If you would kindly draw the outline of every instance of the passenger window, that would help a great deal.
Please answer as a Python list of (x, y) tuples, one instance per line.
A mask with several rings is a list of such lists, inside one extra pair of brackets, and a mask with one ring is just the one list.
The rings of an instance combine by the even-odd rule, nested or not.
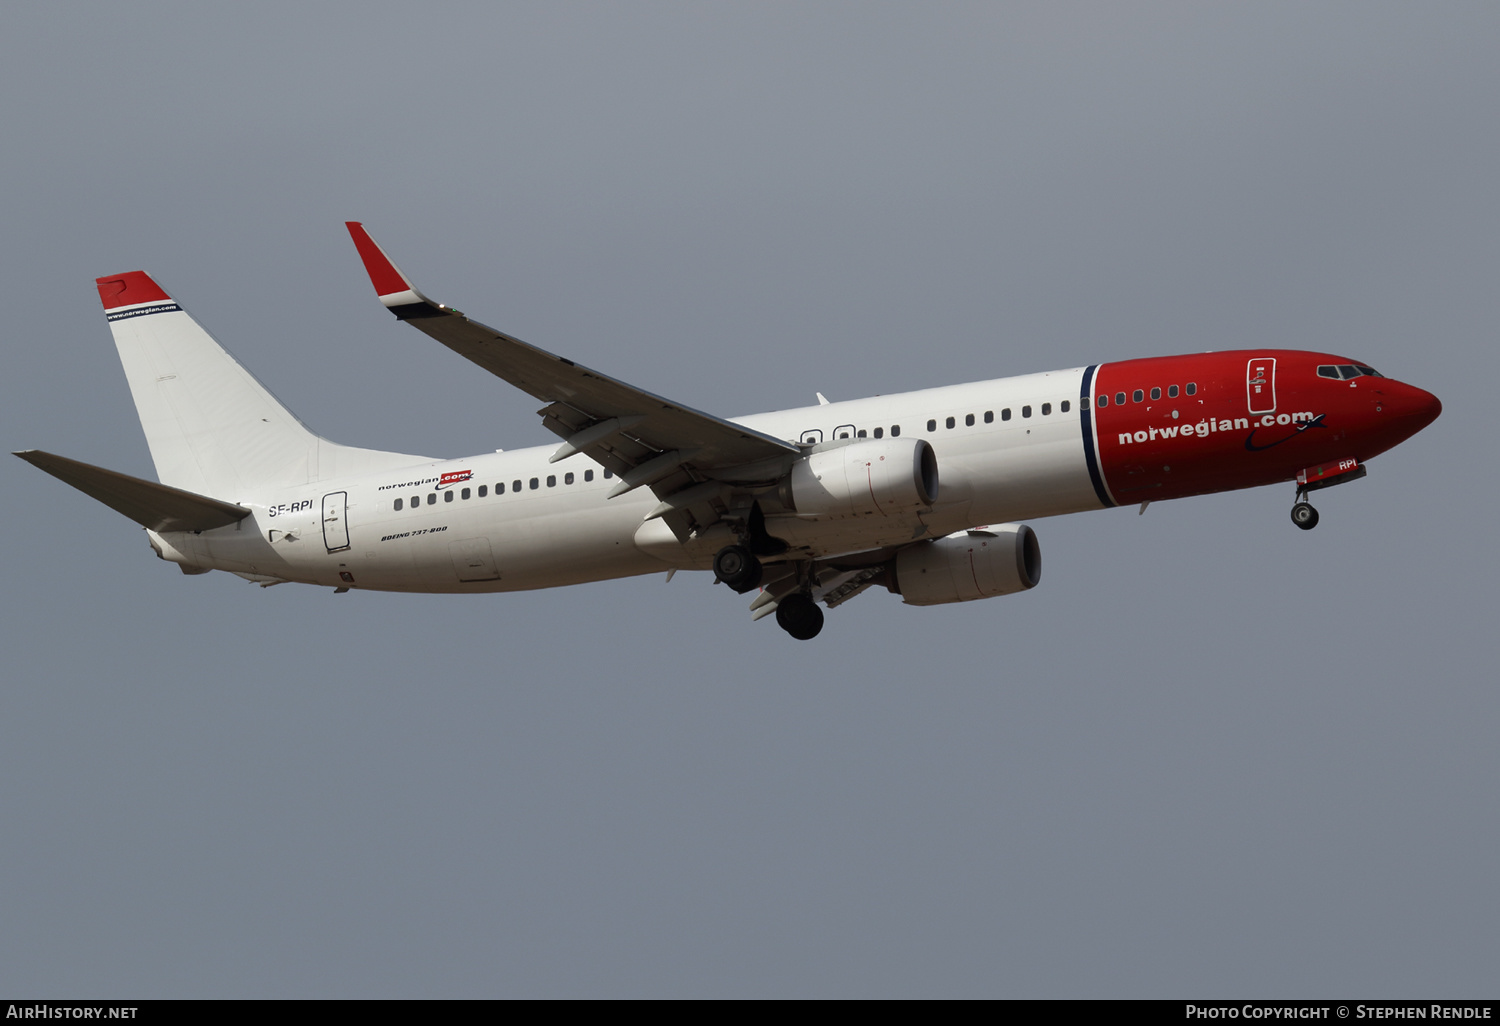
[(975, 422), (975, 416), (972, 414), (967, 414), (965, 420), (966, 426), (974, 426)]
[(511, 491), (517, 493), (521, 491), (523, 485), (521, 480), (517, 479), (512, 482)]
[(454, 497), (453, 491), (451, 489), (444, 492), (444, 502), (452, 502)]
[(584, 482), (592, 482), (594, 475), (594, 471), (591, 469), (584, 471)]
[(420, 495), (412, 495), (410, 501), (410, 506), (414, 509), (421, 505), (421, 499)]
[(548, 475), (546, 483), (549, 488), (556, 486), (557, 480), (555, 475)]
[(927, 423), (927, 430), (930, 432), (935, 432), (936, 428), (936, 419), (929, 419)]
[(1143, 391), (1137, 388), (1132, 395), (1132, 401), (1137, 403), (1142, 401), (1144, 397)]
[(865, 429), (859, 429), (856, 433), (856, 437), (861, 438), (867, 437), (867, 433)]
[[(1086, 411), (1090, 409), (1090, 399), (1086, 396), (1080, 398), (1080, 411)], [(1066, 405), (1063, 410), (1066, 412)]]
[(471, 490), (466, 487), (461, 490), (460, 494), (460, 498), (466, 500), (471, 497)]
[(984, 415), (984, 421), (986, 424), (993, 423), (994, 419), (994, 415), (993, 411), (986, 411)]
[(1158, 400), (1162, 397), (1161, 387), (1153, 387), (1151, 390), (1151, 398), (1154, 400)]
[(956, 419), (951, 416), (946, 418), (945, 425), (947, 429), (953, 429), (956, 425)]
[(1041, 410), (1042, 415), (1046, 416), (1051, 414), (1051, 403), (1043, 403)]
[(901, 433), (900, 426), (898, 425), (892, 425), (891, 430), (891, 437), (899, 437)]
[(609, 469), (605, 469), (603, 473), (604, 479), (609, 479), (613, 477), (613, 472)]
[(539, 479), (534, 477), (529, 480), (529, 488), (532, 490), (537, 490), (540, 484)]
[(569, 485), (573, 484), (575, 480), (575, 476), (573, 472), (567, 472), (564, 477), (564, 484)]
[(479, 498), (483, 498), (487, 496), (488, 490), (488, 486), (482, 485), (478, 487), (477, 494)]
[(1190, 382), (1186, 385), (1186, 394), (1190, 396), (1195, 394), (1197, 389), (1196, 383)]
[(427, 499), (427, 505), (435, 505), (437, 502), (437, 497), (436, 493), (429, 493)]
[(1012, 417), (1012, 412), (1010, 408), (1003, 408), (1001, 412), (1001, 417), (1002, 421), (1009, 421)]
[(1124, 391), (1116, 393), (1114, 399), (1115, 405), (1124, 405), (1126, 401), (1126, 394)]
[(1023, 418), (1030, 418), (1032, 415), (1032, 407), (1028, 405), (1022, 407), (1021, 414)]
[(1168, 387), (1168, 394), (1169, 398), (1177, 398), (1179, 391), (1179, 387), (1175, 384)]
[(1097, 408), (1106, 408), (1109, 404), (1109, 399), (1107, 395), (1101, 395), (1097, 397)]
[(401, 511), (403, 508), (403, 499), (397, 497), (394, 501), (394, 511)]
[(1070, 401), (1065, 400), (1060, 403), (1060, 413), (1066, 413), (1070, 411)]
[(883, 427), (876, 427), (873, 431), (873, 438), (879, 439), (883, 437)]

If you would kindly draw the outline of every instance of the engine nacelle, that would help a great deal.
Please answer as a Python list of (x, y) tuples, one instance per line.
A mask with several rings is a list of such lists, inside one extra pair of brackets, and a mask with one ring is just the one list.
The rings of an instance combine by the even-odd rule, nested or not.
[(938, 474), (936, 457), (930, 444), (922, 439), (894, 438), (853, 442), (848, 445), (812, 453), (795, 462), (781, 490), (783, 501), (800, 515), (825, 517), (894, 516), (913, 513), (932, 507), (938, 496)]
[(961, 532), (901, 549), (893, 562), (890, 586), (909, 605), (932, 605), (974, 600), (1029, 590), (1039, 582), (1041, 565), (1039, 545), (1033, 531), (1026, 525), (1008, 524)]

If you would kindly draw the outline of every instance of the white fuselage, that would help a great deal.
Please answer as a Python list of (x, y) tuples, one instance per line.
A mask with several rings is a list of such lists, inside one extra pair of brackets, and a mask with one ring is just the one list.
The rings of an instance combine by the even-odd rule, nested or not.
[[(617, 481), (584, 455), (549, 464), (557, 444), (416, 464), (403, 469), (313, 484), (265, 495), (224, 497), (254, 511), (239, 524), (204, 532), (162, 534), (166, 556), (193, 567), (222, 569), (258, 578), (389, 591), (448, 592), (527, 590), (650, 573), (672, 568), (707, 569), (722, 538), (680, 543), (660, 520), (644, 520), (659, 499), (645, 487), (608, 499)], [(791, 516), (767, 518), (767, 531), (791, 544), (799, 555), (815, 558), (935, 537), (970, 527), (1102, 508), (1087, 469), (1078, 406), (1083, 369), (1078, 368), (753, 415), (735, 421), (779, 438), (808, 444), (890, 434), (927, 439), (938, 457), (940, 489), (935, 507), (909, 516), (835, 520)]]

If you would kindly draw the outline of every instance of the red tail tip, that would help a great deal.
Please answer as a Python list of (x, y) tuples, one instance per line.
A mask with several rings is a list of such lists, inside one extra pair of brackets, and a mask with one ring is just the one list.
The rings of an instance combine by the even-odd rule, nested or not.
[(157, 301), (170, 301), (171, 297), (143, 271), (132, 271), (95, 280), (104, 309), (109, 310), (124, 306)]

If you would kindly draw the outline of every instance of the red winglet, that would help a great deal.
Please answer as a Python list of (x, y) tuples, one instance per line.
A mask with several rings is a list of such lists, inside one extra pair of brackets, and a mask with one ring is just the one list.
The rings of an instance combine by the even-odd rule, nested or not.
[(385, 296), (415, 290), (359, 222), (345, 222), (378, 296)]
[(171, 297), (143, 271), (133, 271), (122, 274), (95, 279), (103, 306), (106, 311), (119, 307), (149, 302), (170, 301)]

